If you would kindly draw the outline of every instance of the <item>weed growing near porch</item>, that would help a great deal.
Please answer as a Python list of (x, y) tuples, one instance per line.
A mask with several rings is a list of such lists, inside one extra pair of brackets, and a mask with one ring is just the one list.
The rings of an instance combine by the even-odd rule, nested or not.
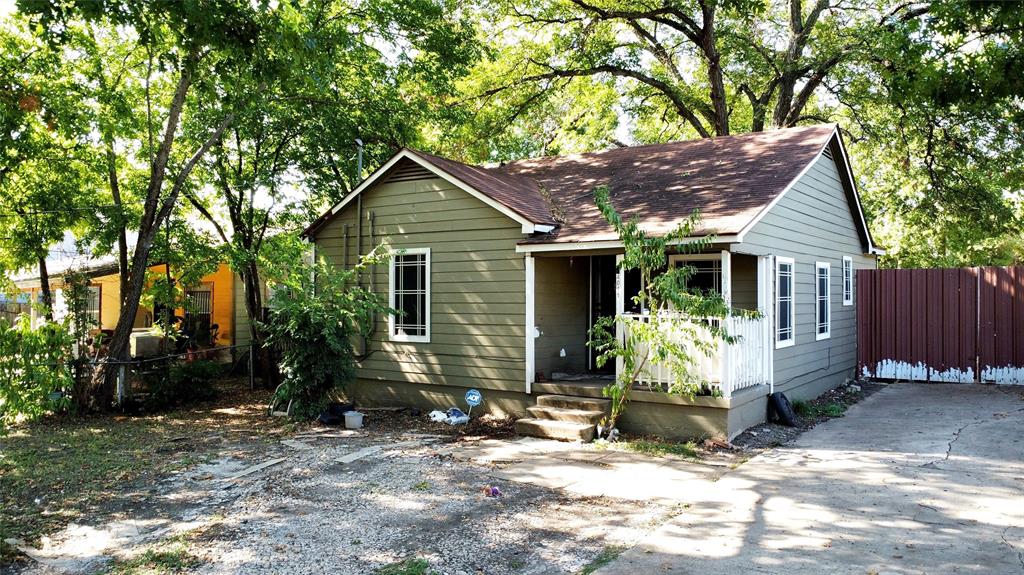
[(707, 235), (696, 237), (700, 227), (699, 213), (695, 211), (674, 229), (662, 235), (650, 235), (641, 228), (637, 219), (623, 220), (612, 203), (611, 190), (601, 185), (594, 190), (595, 202), (602, 215), (615, 231), (623, 244), (624, 254), (618, 266), (622, 270), (636, 270), (639, 274), (639, 291), (632, 301), (643, 313), (600, 317), (590, 331), (588, 344), (597, 354), (596, 363), (599, 368), (611, 361), (621, 362), (616, 381), (604, 388), (604, 394), (611, 399), (611, 414), (601, 425), (610, 432), (625, 409), (634, 384), (644, 379), (650, 380), (653, 365), (669, 374), (669, 383), (657, 390), (688, 396), (713, 392), (708, 382), (694, 372), (699, 355), (709, 356), (718, 348), (719, 342), (734, 343), (739, 339), (728, 333), (721, 319), (734, 315), (756, 316), (756, 313), (732, 310), (719, 292), (689, 287), (696, 268), (688, 265), (670, 265), (669, 253), (698, 253), (710, 247), (714, 238)]

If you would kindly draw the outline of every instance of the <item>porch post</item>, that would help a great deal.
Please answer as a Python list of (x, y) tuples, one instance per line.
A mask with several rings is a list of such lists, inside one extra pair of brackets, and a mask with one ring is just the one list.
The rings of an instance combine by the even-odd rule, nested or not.
[(726, 305), (731, 307), (732, 303), (731, 276), (731, 253), (727, 250), (723, 250), (721, 253), (720, 268), (721, 266), (721, 293)]
[(535, 262), (533, 254), (525, 254), (525, 389), (527, 394), (531, 394), (535, 375), (535, 334), (536, 330), (535, 321)]
[[(625, 270), (620, 267), (625, 255), (619, 254), (616, 257), (616, 278), (615, 283), (616, 305), (616, 337), (618, 341), (623, 342), (625, 335), (622, 323), (618, 318), (625, 313)], [(622, 374), (624, 363), (622, 357), (616, 357), (616, 379)]]
[(763, 315), (761, 320), (762, 340), (762, 367), (766, 381), (769, 385), (769, 394), (774, 391), (773, 351), (774, 349), (772, 329), (774, 322), (775, 307), (772, 298), (772, 282), (774, 275), (773, 256), (767, 255), (758, 257), (757, 281), (758, 285), (758, 309)]
[[(732, 350), (724, 340), (719, 344), (721, 389), (724, 397), (729, 398), (734, 384), (734, 370)], [(730, 308), (732, 304), (731, 291), (731, 253), (727, 250), (722, 250), (720, 257), (721, 279), (721, 294), (726, 305)], [(732, 336), (736, 334), (731, 333), (733, 325), (730, 311), (730, 316), (724, 319), (725, 326)]]

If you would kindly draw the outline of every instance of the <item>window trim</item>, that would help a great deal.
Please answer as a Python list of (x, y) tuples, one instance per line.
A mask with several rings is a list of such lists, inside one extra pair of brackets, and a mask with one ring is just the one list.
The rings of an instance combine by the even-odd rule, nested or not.
[[(843, 283), (842, 287), (843, 291), (843, 306), (849, 306), (853, 305), (854, 294), (853, 296), (854, 285), (853, 260), (851, 256), (843, 256), (842, 260), (843, 264)], [(847, 274), (849, 274), (849, 283), (848, 281), (849, 290), (847, 290)]]
[(390, 309), (395, 309), (395, 264), (396, 256), (407, 255), (425, 254), (425, 268), (424, 272), (425, 286), (425, 306), (424, 310), (425, 326), (425, 335), (395, 334), (395, 314), (388, 314), (388, 331), (389, 341), (412, 343), (430, 343), (431, 333), (431, 263), (430, 248), (408, 248), (392, 250), (389, 263), (388, 304)]
[[(775, 340), (775, 348), (778, 349), (789, 347), (795, 345), (796, 326), (795, 317), (796, 319), (795, 308), (796, 267), (794, 258), (778, 256), (775, 259), (775, 281), (774, 300), (775, 322), (773, 339)], [(790, 337), (785, 340), (779, 340), (779, 331), (778, 318), (780, 314), (780, 304), (779, 287), (781, 275), (781, 266), (784, 264), (789, 265), (790, 297), (789, 295), (790, 309), (789, 315), (790, 323)]]
[(718, 270), (717, 270), (719, 289), (720, 294), (723, 292), (726, 274), (725, 265), (722, 254), (720, 252), (716, 253), (677, 254), (669, 254), (669, 267), (677, 266), (681, 263), (687, 264), (691, 262), (718, 262)]
[[(818, 341), (830, 338), (831, 330), (832, 311), (831, 306), (831, 271), (829, 262), (816, 261), (814, 275), (815, 291), (814, 307), (815, 329), (815, 339)], [(820, 270), (825, 270), (826, 274), (826, 284), (827, 292), (824, 300), (826, 304), (825, 309), (826, 316), (825, 327), (825, 332), (820, 332), (820, 328), (821, 324), (819, 316), (819, 300), (821, 300), (819, 273)]]
[[(90, 284), (86, 287), (90, 292), (95, 289), (96, 295), (96, 303), (95, 316), (96, 324), (93, 329), (98, 329), (102, 327), (102, 284)], [(86, 309), (86, 314), (92, 314), (93, 310)]]

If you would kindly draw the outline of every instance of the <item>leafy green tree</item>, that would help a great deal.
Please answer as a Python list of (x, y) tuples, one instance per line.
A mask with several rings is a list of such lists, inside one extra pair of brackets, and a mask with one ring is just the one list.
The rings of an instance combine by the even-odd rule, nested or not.
[[(121, 315), (109, 344), (109, 359), (115, 361), (127, 359), (129, 337), (143, 290), (153, 244), (163, 224), (175, 208), (182, 189), (190, 185), (193, 170), (233, 122), (238, 109), (233, 108), (214, 119), (206, 118), (204, 137), (178, 145), (183, 122), (200, 115), (192, 89), (195, 83), (219, 73), (220, 67), (232, 60), (258, 61), (264, 54), (258, 52), (260, 36), (278, 32), (282, 12), (263, 2), (189, 0), (143, 3), (129, 1), (52, 3), (33, 0), (24, 0), (19, 7), (44, 30), (51, 42), (66, 48), (76, 47), (84, 29), (102, 30), (104, 40), (99, 46), (131, 46), (131, 53), (146, 54), (134, 71), (145, 87), (144, 98), (133, 107), (116, 109), (116, 114), (128, 114), (131, 120), (147, 128), (141, 133), (129, 132), (123, 141), (114, 140), (113, 151), (129, 155), (128, 163), (141, 160), (149, 166), (138, 193), (142, 212), (134, 227), (138, 234), (122, 296)], [(97, 406), (108, 405), (113, 393), (113, 372), (103, 364), (96, 374)], [(113, 85), (97, 75), (101, 67), (95, 66), (92, 74), (82, 69), (82, 74), (105, 90), (136, 89), (132, 81)], [(120, 64), (105, 59), (122, 52), (115, 50), (102, 53), (104, 70)], [(235, 100), (237, 107), (244, 107), (246, 98)], [(104, 138), (118, 135), (109, 128)], [(108, 157), (108, 168), (119, 164)]]
[(53, 410), (67, 407), (69, 399), (63, 392), (70, 390), (73, 384), (73, 376), (70, 365), (74, 338), (66, 323), (47, 322), (36, 328), (31, 327), (28, 316), (21, 316), (13, 326), (6, 319), (0, 318), (0, 436), (13, 424), (24, 419), (33, 419)]
[(944, 0), (929, 4), (929, 17), (907, 21), (879, 47), (870, 73), (843, 83), (839, 96), (846, 107), (851, 134), (863, 143), (853, 148), (863, 178), (866, 206), (874, 216), (880, 241), (889, 249), (885, 264), (903, 266), (1006, 264), (1024, 262), (1020, 241), (1024, 212), (1020, 190), (1024, 188), (1024, 117), (1020, 105), (1020, 94), (1024, 93), (1024, 9), (1017, 3)]
[(641, 317), (626, 314), (598, 319), (591, 331), (589, 344), (598, 354), (596, 361), (599, 368), (611, 361), (621, 360), (623, 365), (615, 381), (604, 388), (604, 394), (611, 399), (611, 412), (603, 427), (614, 429), (627, 404), (636, 382), (656, 364), (668, 370), (673, 382), (661, 391), (692, 396), (698, 393), (711, 393), (709, 382), (703, 381), (694, 372), (696, 354), (709, 355), (717, 349), (719, 341), (734, 343), (737, 339), (728, 333), (720, 320), (732, 314), (751, 314), (740, 310), (731, 310), (720, 294), (691, 288), (687, 285), (695, 270), (691, 265), (669, 266), (670, 252), (695, 253), (707, 248), (714, 240), (707, 235), (696, 241), (690, 241), (700, 222), (699, 214), (693, 214), (672, 231), (661, 236), (651, 236), (644, 232), (635, 218), (624, 222), (612, 204), (608, 187), (595, 188), (595, 201), (602, 215), (617, 232), (623, 243), (625, 252), (619, 269), (639, 271), (641, 289), (633, 299), (640, 309), (649, 310)]
[[(534, 0), (526, 2), (487, 2), (487, 58), (462, 85), (468, 101), (476, 105), (468, 133), (484, 133), (489, 142), (463, 150), (462, 157), (478, 160), (502, 160), (537, 154), (575, 152), (635, 142), (660, 142), (823, 122), (839, 122), (850, 141), (867, 208), (883, 246), (892, 248), (882, 265), (949, 265), (1007, 263), (1020, 260), (1022, 135), (1020, 105), (1024, 9), (1016, 2), (953, 0), (914, 2), (887, 0), (670, 1), (653, 3), (630, 0)], [(619, 120), (588, 121), (611, 111)]]
[[(261, 349), (264, 338), (259, 326), (264, 306), (260, 264), (269, 236), (297, 230), (327, 203), (335, 203), (363, 177), (356, 169), (356, 138), (364, 143), (368, 163), (384, 159), (398, 147), (418, 142), (418, 131), (445, 109), (431, 104), (431, 99), (451, 95), (454, 79), (464, 72), (474, 53), (468, 28), (447, 5), (428, 0), (396, 4), (388, 0), (373, 0), (356, 7), (344, 2), (299, 3), (281, 6), (283, 23), (277, 35), (259, 38), (266, 56), (257, 61), (233, 60), (223, 62), (218, 74), (198, 80), (195, 91), (210, 122), (236, 109), (232, 125), (201, 164), (206, 185), (182, 188), (191, 206), (214, 228), (244, 286), (246, 311), (250, 319), (251, 339), (256, 349)], [(393, 59), (388, 52), (403, 54)]]
[(396, 312), (388, 307), (380, 295), (358, 285), (355, 279), (374, 265), (385, 263), (389, 257), (387, 247), (381, 244), (350, 268), (338, 268), (322, 261), (311, 264), (294, 262), (286, 279), (274, 292), (272, 318), (263, 328), (269, 333), (267, 343), (283, 349), (281, 364), (284, 380), (275, 392), (274, 401), (288, 405), (293, 416), (305, 419), (313, 418), (322, 411), (331, 394), (341, 390), (355, 378), (356, 358), (353, 341), (364, 329), (367, 319), (379, 314)]
[(41, 281), (42, 303), (46, 316), (52, 319), (53, 296), (50, 287), (47, 259), (51, 247), (65, 238), (65, 231), (79, 226), (92, 209), (96, 198), (97, 182), (92, 172), (96, 154), (87, 130), (90, 111), (80, 99), (72, 79), (74, 67), (61, 52), (32, 34), (29, 24), (22, 18), (13, 16), (0, 23), (0, 129), (4, 129), (4, 137), (0, 138), (0, 269), (15, 270), (36, 267)]
[(791, 126), (829, 116), (817, 102), (820, 92), (848, 66), (870, 59), (874, 41), (902, 21), (915, 18), (925, 11), (921, 4), (865, 0), (835, 3), (828, 0), (767, 2), (759, 0), (689, 0), (648, 3), (631, 0), (536, 0), (529, 2), (495, 2), (496, 11), (507, 19), (509, 32), (492, 40), (494, 63), (480, 70), (484, 76), (476, 93), (485, 99), (500, 97), (498, 105), (512, 121), (536, 111), (550, 97), (589, 77), (613, 82), (618, 107), (637, 122), (635, 135), (640, 141), (719, 136), (741, 131)]

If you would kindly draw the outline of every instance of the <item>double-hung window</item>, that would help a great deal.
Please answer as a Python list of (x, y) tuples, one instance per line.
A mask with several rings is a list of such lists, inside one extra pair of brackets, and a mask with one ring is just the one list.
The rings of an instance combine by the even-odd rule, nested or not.
[(842, 260), (843, 284), (843, 305), (846, 306), (853, 305), (853, 262), (851, 256), (843, 256)]
[(409, 248), (396, 251), (390, 262), (389, 285), (389, 306), (399, 313), (389, 316), (389, 336), (391, 341), (418, 342), (426, 343), (430, 341), (430, 248)]
[(776, 347), (780, 348), (794, 345), (795, 339), (794, 276), (794, 259), (785, 257), (776, 257), (776, 279), (775, 302), (776, 330)]
[(101, 286), (88, 286), (88, 293), (84, 312), (90, 323), (90, 327), (99, 327), (101, 319)]
[(831, 318), (830, 299), (830, 264), (826, 262), (815, 262), (815, 268), (816, 340), (822, 340), (830, 337), (830, 322)]

